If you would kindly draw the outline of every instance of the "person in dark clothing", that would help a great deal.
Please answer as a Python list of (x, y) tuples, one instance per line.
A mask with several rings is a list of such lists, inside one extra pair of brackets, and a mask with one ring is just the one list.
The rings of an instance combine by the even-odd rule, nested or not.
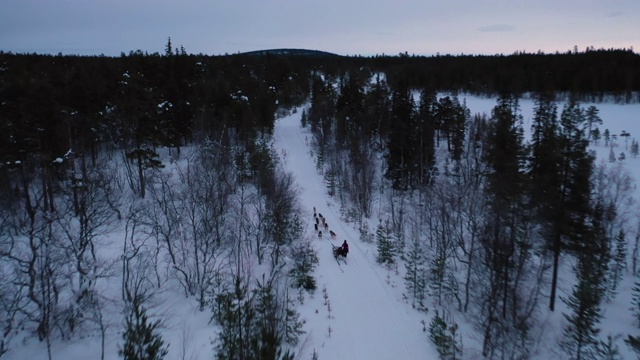
[(347, 257), (348, 251), (349, 253), (349, 248), (346, 240), (345, 239), (341, 247), (336, 248), (335, 253), (336, 256), (340, 256)]

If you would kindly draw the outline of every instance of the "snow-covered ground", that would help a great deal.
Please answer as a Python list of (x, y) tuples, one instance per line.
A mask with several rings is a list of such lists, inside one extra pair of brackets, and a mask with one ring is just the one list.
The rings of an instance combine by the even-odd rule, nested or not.
[[(322, 175), (318, 173), (309, 145), (312, 136), (300, 127), (299, 113), (278, 120), (275, 129), (275, 146), (279, 151), (287, 171), (293, 173), (300, 188), (300, 198), (307, 212), (309, 236), (314, 237), (312, 212), (313, 206), (326, 217), (331, 229), (338, 234), (333, 243), (337, 245), (345, 239), (349, 242), (351, 251), (347, 265), (338, 266), (330, 253), (330, 241), (326, 236), (313, 242), (320, 256), (320, 263), (317, 270), (318, 293), (299, 310), (307, 322), (306, 328), (309, 333), (308, 346), (302, 358), (307, 358), (306, 352), (315, 350), (321, 359), (437, 359), (437, 354), (428, 337), (428, 332), (423, 332), (421, 321), (429, 324), (433, 311), (427, 313), (416, 311), (403, 299), (404, 283), (401, 275), (386, 270), (375, 262), (376, 250), (375, 245), (361, 242), (355, 225), (341, 222), (339, 204), (328, 196)], [(600, 325), (602, 337), (621, 335), (616, 342), (625, 358), (634, 356), (622, 341), (626, 334), (635, 334), (637, 328), (633, 321), (629, 310), (634, 277), (628, 273), (620, 285), (618, 295), (609, 303), (603, 304), (604, 318)], [(608, 129), (613, 134), (620, 134), (623, 130), (631, 133), (630, 139), (636, 137), (635, 130), (640, 122), (640, 104), (582, 103), (583, 109), (593, 104), (600, 110), (599, 114), (604, 122), (600, 130)], [(534, 358), (563, 357), (555, 345), (562, 333), (565, 322), (562, 312), (566, 306), (558, 300), (558, 310), (554, 313), (544, 312), (540, 318), (546, 329), (540, 335), (540, 345), (536, 346)], [(635, 179), (640, 179), (640, 159), (632, 158), (620, 137), (614, 150), (618, 154), (623, 151), (627, 153), (627, 160), (608, 163), (609, 149), (603, 142), (591, 148), (596, 151), (597, 163), (610, 167), (620, 166)], [(475, 332), (462, 318), (457, 318), (465, 347), (465, 358), (471, 359), (480, 354)], [(497, 99), (460, 96), (460, 102), (465, 101), (472, 114), (483, 113), (490, 115)], [(519, 101), (524, 121), (525, 133), (529, 133), (535, 103), (530, 98)], [(561, 282), (560, 296), (569, 296), (572, 284)], [(325, 287), (331, 306), (331, 319), (322, 292)], [(635, 233), (635, 220), (629, 222), (629, 242)], [(634, 206), (626, 211), (637, 217), (638, 211)], [(558, 103), (558, 116), (564, 104)], [(635, 199), (640, 195), (635, 190)]]
[[(434, 311), (426, 313), (414, 310), (404, 297), (405, 289), (402, 275), (385, 269), (376, 263), (376, 245), (360, 242), (358, 228), (341, 220), (339, 204), (327, 194), (322, 175), (317, 172), (309, 144), (311, 137), (300, 125), (300, 111), (278, 120), (275, 126), (274, 145), (286, 170), (294, 175), (304, 213), (305, 233), (318, 253), (319, 261), (316, 271), (317, 289), (313, 295), (307, 294), (298, 309), (306, 332), (296, 350), (297, 359), (311, 359), (315, 351), (319, 360), (437, 359), (438, 355), (430, 341), (428, 332), (423, 331), (423, 320), (427, 327)], [(170, 344), (168, 359), (212, 359), (215, 327), (209, 323), (209, 311), (199, 312), (192, 300), (186, 300), (177, 292), (166, 296), (166, 301), (162, 305), (166, 326), (163, 330), (163, 339)], [(605, 316), (601, 324), (601, 335), (637, 333), (629, 309), (633, 277), (627, 275), (620, 287), (620, 294), (610, 303), (603, 304)], [(612, 134), (620, 134), (623, 129), (631, 134), (630, 139), (640, 137), (636, 132), (640, 123), (640, 104), (625, 105), (602, 103), (597, 105), (604, 123), (600, 130), (608, 128)], [(100, 340), (98, 334), (87, 334), (87, 338), (65, 343), (54, 343), (52, 349), (53, 359), (75, 360), (100, 358)], [(547, 330), (542, 339), (543, 345), (534, 358), (545, 359), (555, 356), (554, 342), (561, 333), (564, 320), (560, 310), (553, 314), (541, 314), (541, 320), (546, 323)], [(15, 349), (9, 359), (48, 359), (45, 345), (32, 338), (25, 342), (12, 344)], [(471, 327), (463, 319), (455, 318), (461, 325), (460, 332), (465, 338), (465, 359), (477, 358), (478, 352)], [(483, 99), (462, 95), (460, 101), (465, 100), (472, 113), (489, 113), (495, 105), (495, 99)], [(325, 217), (330, 229), (338, 235), (333, 241), (326, 233), (320, 240), (314, 231), (313, 207)], [(627, 158), (621, 163), (636, 179), (640, 179), (640, 159), (633, 159), (625, 148), (624, 140), (619, 139), (616, 153), (627, 151)], [(122, 340), (116, 327), (110, 329), (106, 345), (106, 359), (117, 359), (117, 349)], [(345, 264), (338, 264), (331, 254), (331, 244), (339, 245), (345, 238), (350, 245), (350, 252)], [(522, 100), (520, 104), (527, 132), (533, 111), (533, 100)], [(599, 162), (603, 161), (610, 166), (617, 165), (608, 162), (609, 149), (602, 143), (595, 148)], [(625, 358), (634, 358), (620, 338), (618, 344)], [(636, 208), (629, 208), (631, 212), (637, 217)], [(635, 235), (635, 229), (630, 229), (630, 235)], [(570, 291), (570, 285), (563, 290)]]
[[(305, 321), (309, 339), (309, 346), (302, 355), (302, 359), (310, 359), (314, 349), (321, 359), (437, 359), (437, 354), (429, 342), (428, 333), (422, 332), (421, 319), (428, 323), (426, 314), (414, 310), (403, 300), (404, 284), (394, 273), (390, 273), (375, 263), (376, 249), (374, 244), (365, 244), (359, 240), (359, 230), (341, 221), (339, 205), (326, 194), (326, 187), (317, 171), (307, 143), (311, 137), (304, 132), (300, 125), (300, 114), (294, 115), (278, 120), (275, 129), (275, 146), (279, 150), (286, 169), (294, 174), (300, 191), (300, 200), (305, 206), (308, 231), (306, 235), (314, 238), (314, 244), (319, 256), (319, 265), (315, 274), (318, 288), (314, 296), (303, 305), (300, 311)], [(325, 217), (330, 229), (336, 233), (335, 241), (323, 234), (323, 238), (316, 238), (313, 226), (313, 207)], [(346, 239), (350, 246), (347, 264), (338, 265), (331, 252), (331, 244), (339, 245)], [(324, 294), (326, 288), (326, 301)]]
[[(640, 104), (618, 104), (610, 102), (607, 103), (579, 103), (584, 110), (593, 105), (597, 107), (603, 124), (599, 126), (601, 134), (607, 129), (614, 135), (619, 135), (614, 145), (616, 157), (623, 151), (626, 155), (625, 160), (612, 163), (609, 159), (610, 147), (605, 146), (603, 139), (597, 145), (591, 144), (590, 149), (596, 153), (595, 166), (602, 165), (617, 171), (618, 166), (622, 173), (628, 173), (633, 180), (633, 199), (625, 203), (619, 211), (627, 216), (626, 229), (628, 245), (627, 254), (631, 253), (633, 242), (637, 232), (640, 219), (640, 190), (637, 186), (640, 179), (640, 157), (634, 159), (630, 154), (631, 139), (640, 139)], [(602, 303), (603, 317), (599, 325), (601, 339), (605, 340), (610, 335), (615, 338), (623, 359), (632, 359), (637, 357), (626, 345), (623, 340), (629, 334), (636, 335), (640, 334), (640, 329), (632, 316), (630, 309), (631, 305), (632, 289), (637, 278), (631, 274), (631, 264), (628, 256), (627, 271), (619, 286), (617, 296), (610, 301)], [(541, 318), (545, 327), (540, 339), (541, 343), (534, 358), (538, 359), (561, 358), (565, 357), (557, 347), (557, 341), (562, 334), (566, 321), (562, 313), (567, 307), (558, 299), (555, 313), (545, 312)], [(496, 98), (480, 98), (472, 96), (459, 96), (460, 102), (465, 101), (472, 114), (479, 113), (491, 114), (491, 110), (496, 104)], [(534, 100), (524, 98), (519, 103), (524, 122), (524, 133), (529, 135), (535, 104)], [(565, 272), (563, 276), (565, 281), (560, 280), (559, 293), (560, 297), (568, 297), (572, 290), (573, 284), (568, 281), (573, 276)], [(630, 133), (627, 143), (619, 136), (624, 131)], [(558, 105), (558, 116), (560, 116), (564, 103), (560, 101)], [(571, 271), (570, 266), (565, 264), (566, 271)]]

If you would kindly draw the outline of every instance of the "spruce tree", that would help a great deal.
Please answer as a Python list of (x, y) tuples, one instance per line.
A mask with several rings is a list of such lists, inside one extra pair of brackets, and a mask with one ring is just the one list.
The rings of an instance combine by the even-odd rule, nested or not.
[(437, 168), (435, 165), (435, 139), (436, 117), (436, 106), (437, 102), (435, 92), (424, 89), (420, 95), (420, 100), (418, 108), (417, 120), (418, 126), (417, 130), (420, 156), (419, 161), (419, 177), (418, 181), (420, 185), (427, 185), (431, 183), (435, 174)]
[(593, 157), (588, 150), (588, 140), (584, 134), (584, 113), (576, 102), (572, 101), (564, 107), (559, 122), (553, 101), (541, 96), (534, 118), (532, 141), (532, 156), (529, 172), (532, 186), (532, 203), (536, 211), (536, 218), (540, 225), (540, 231), (553, 258), (552, 268), (551, 289), (549, 299), (549, 310), (554, 311), (558, 277), (559, 261), (561, 253), (565, 251), (574, 252), (579, 251), (587, 229), (585, 222), (590, 210), (591, 185), (590, 181), (593, 164)]
[(621, 335), (613, 336), (607, 334), (606, 341), (600, 341), (598, 348), (598, 358), (606, 360), (625, 360), (620, 353), (620, 350), (617, 341)]
[(636, 282), (634, 282), (634, 286), (632, 289), (632, 303), (631, 301), (632, 307), (629, 309), (631, 310), (636, 321), (636, 325), (640, 328), (640, 281), (636, 280)]
[[(632, 305), (630, 309), (635, 319), (635, 323), (636, 327), (640, 327), (640, 281), (637, 280), (634, 284), (632, 291), (632, 298), (631, 305)], [(635, 336), (629, 334), (625, 340), (625, 342), (640, 358), (640, 335)]]
[(487, 185), (485, 191), (486, 211), (481, 242), (482, 265), (484, 285), (478, 295), (482, 307), (477, 325), (483, 335), (483, 355), (489, 357), (509, 357), (518, 352), (518, 356), (526, 356), (529, 337), (527, 330), (532, 324), (533, 318), (525, 308), (525, 304), (520, 293), (518, 280), (527, 274), (533, 266), (530, 262), (532, 245), (527, 228), (529, 210), (526, 203), (527, 187), (525, 167), (528, 156), (528, 149), (524, 146), (522, 122), (517, 99), (511, 96), (502, 96), (493, 110), (489, 121), (483, 160), (487, 166), (485, 174)]
[(635, 352), (638, 357), (640, 357), (640, 336), (636, 336), (628, 335), (628, 337), (624, 340), (627, 345)]
[(253, 326), (253, 321), (256, 315), (252, 303), (252, 299), (248, 291), (248, 287), (240, 276), (236, 276), (233, 290), (218, 295), (215, 300), (215, 304), (212, 310), (214, 319), (218, 322), (222, 329), (219, 335), (219, 341), (216, 347), (216, 359), (246, 359), (253, 358), (251, 352), (251, 333)]
[(614, 240), (615, 242), (615, 248), (611, 258), (613, 258), (609, 267), (610, 271), (609, 273), (608, 288), (609, 293), (607, 297), (612, 298), (616, 294), (618, 285), (622, 279), (624, 271), (626, 267), (626, 259), (627, 255), (626, 250), (627, 243), (626, 242), (626, 236), (624, 230), (620, 229)]
[(308, 120), (307, 119), (307, 114), (306, 109), (303, 109), (301, 115), (301, 126), (304, 128), (306, 128)]
[(601, 134), (599, 129), (597, 128), (596, 128), (592, 130), (591, 135), (591, 139), (594, 143), (595, 145), (599, 145), (599, 142), (601, 138)]
[(470, 110), (464, 105), (459, 103), (457, 98), (454, 99), (455, 112), (454, 121), (449, 127), (451, 142), (451, 156), (454, 161), (459, 161), (462, 157), (467, 129), (467, 123), (470, 118)]
[(293, 355), (283, 349), (285, 333), (291, 329), (294, 333), (288, 335), (291, 342), (297, 342), (297, 338), (302, 332), (300, 325), (295, 316), (290, 316), (296, 326), (290, 327), (291, 324), (285, 324), (284, 319), (286, 312), (287, 304), (283, 303), (282, 299), (278, 299), (274, 288), (272, 280), (262, 282), (258, 282), (254, 294), (255, 304), (253, 305), (255, 318), (250, 320), (252, 323), (250, 338), (251, 350), (251, 356), (246, 358), (265, 359), (290, 359)]
[(592, 105), (587, 108), (586, 113), (586, 131), (587, 139), (591, 140), (595, 140), (593, 134), (594, 136), (594, 130), (596, 130), (598, 125), (602, 125), (603, 123), (602, 119), (599, 116), (599, 109), (595, 106)]
[(406, 271), (404, 278), (406, 287), (412, 299), (412, 307), (424, 310), (425, 308), (424, 300), (425, 294), (424, 294), (426, 286), (424, 276), (424, 265), (425, 261), (424, 252), (420, 240), (417, 236), (412, 239), (410, 248), (407, 253), (405, 265)]
[(636, 139), (632, 139), (631, 148), (630, 147), (630, 152), (633, 158), (636, 158), (638, 155), (640, 151), (638, 142)]
[(612, 163), (616, 162), (616, 157), (614, 152), (613, 147), (611, 147), (609, 152), (608, 159), (610, 163)]
[(324, 180), (327, 187), (327, 192), (329, 196), (335, 196), (338, 185), (338, 176), (337, 172), (333, 167), (332, 165), (328, 170), (324, 172)]
[(603, 134), (603, 138), (605, 141), (605, 146), (608, 147), (611, 139), (611, 135), (609, 129), (605, 129), (604, 133)]
[(462, 358), (462, 345), (459, 341), (459, 336), (457, 332), (457, 324), (453, 323), (449, 325), (447, 322), (447, 317), (439, 314), (437, 309), (435, 315), (432, 319), (429, 326), (430, 339), (435, 346), (441, 360), (454, 360)]
[(292, 256), (294, 263), (293, 267), (290, 272), (290, 275), (293, 279), (293, 285), (297, 288), (303, 288), (312, 293), (316, 288), (316, 281), (313, 275), (314, 268), (318, 263), (318, 258), (313, 248), (308, 243), (297, 246), (292, 249)]
[(438, 305), (442, 305), (443, 296), (445, 291), (446, 285), (447, 275), (446, 258), (442, 256), (444, 252), (438, 251), (435, 257), (431, 259), (429, 269), (429, 287), (431, 290), (431, 295), (435, 297)]
[(126, 329), (123, 334), (124, 344), (118, 353), (126, 360), (159, 360), (164, 358), (168, 352), (168, 345), (164, 347), (164, 342), (157, 330), (160, 325), (160, 319), (154, 322), (150, 322), (140, 299), (136, 297), (132, 304), (132, 308), (129, 313), (126, 320)]
[(377, 247), (378, 251), (377, 262), (385, 265), (390, 266), (395, 263), (394, 256), (394, 248), (390, 234), (389, 228), (380, 222), (377, 228), (376, 233)]
[(568, 298), (561, 298), (571, 310), (571, 314), (564, 314), (568, 324), (564, 331), (563, 337), (560, 342), (561, 349), (570, 357), (576, 359), (591, 359), (597, 356), (600, 341), (598, 337), (600, 330), (597, 326), (602, 317), (600, 304), (605, 292), (602, 285), (603, 276), (600, 262), (596, 254), (581, 254), (574, 269), (578, 281), (571, 294)]
[(418, 161), (420, 154), (416, 151), (419, 147), (418, 142), (419, 138), (416, 133), (417, 126), (414, 111), (414, 103), (410, 90), (405, 82), (400, 82), (394, 90), (392, 95), (391, 118), (389, 133), (387, 140), (387, 170), (385, 176), (391, 180), (394, 189), (403, 190), (407, 190), (411, 188), (416, 184), (420, 167)]

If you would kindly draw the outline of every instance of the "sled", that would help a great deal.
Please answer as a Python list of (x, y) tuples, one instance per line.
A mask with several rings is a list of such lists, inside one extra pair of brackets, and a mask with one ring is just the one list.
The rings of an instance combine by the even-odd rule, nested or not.
[(332, 253), (339, 265), (341, 259), (346, 265), (346, 256), (341, 254), (338, 254), (337, 250), (341, 247), (333, 244), (331, 244), (332, 248)]

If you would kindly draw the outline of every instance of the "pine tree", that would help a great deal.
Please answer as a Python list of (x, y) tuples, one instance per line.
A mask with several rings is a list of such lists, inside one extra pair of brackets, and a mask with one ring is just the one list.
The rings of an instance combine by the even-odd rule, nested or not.
[[(295, 312), (290, 313), (286, 303), (282, 303), (284, 299), (277, 299), (272, 280), (264, 281), (258, 282), (254, 294), (254, 309), (255, 319), (250, 319), (253, 324), (250, 336), (251, 338), (252, 356), (246, 358), (265, 359), (289, 359), (294, 356), (287, 351), (283, 351), (283, 344), (285, 335), (293, 343), (297, 342), (298, 336), (303, 333), (299, 322)], [(285, 322), (285, 320), (290, 320), (290, 322)]]
[(630, 147), (630, 152), (633, 158), (636, 158), (638, 155), (640, 151), (639, 145), (637, 140), (636, 139), (632, 139), (631, 148)]
[(532, 201), (536, 208), (537, 220), (541, 226), (541, 232), (553, 257), (551, 285), (549, 300), (549, 309), (554, 311), (557, 286), (560, 254), (564, 251), (576, 251), (580, 249), (580, 242), (586, 238), (587, 226), (585, 222), (590, 211), (591, 184), (590, 180), (593, 166), (593, 156), (588, 150), (588, 141), (584, 134), (584, 111), (573, 101), (564, 106), (559, 123), (555, 114), (555, 106), (548, 100), (541, 100), (534, 119), (532, 143), (533, 155), (530, 165), (531, 184), (533, 184)]
[(593, 138), (594, 132), (597, 128), (597, 125), (602, 125), (603, 121), (599, 116), (599, 109), (592, 105), (587, 108), (586, 113), (586, 127), (587, 139), (591, 140), (595, 138)]
[(608, 147), (611, 139), (611, 135), (609, 129), (605, 129), (604, 133), (603, 134), (603, 138), (605, 141), (605, 146)]
[(446, 258), (442, 257), (443, 252), (438, 251), (436, 256), (430, 261), (429, 272), (429, 288), (431, 289), (431, 293), (437, 300), (437, 305), (442, 305), (443, 295), (446, 286), (445, 282), (447, 277)]
[(403, 190), (407, 190), (413, 187), (418, 180), (420, 167), (418, 163), (419, 155), (415, 150), (419, 148), (418, 141), (418, 137), (416, 133), (417, 121), (414, 112), (414, 103), (410, 90), (405, 82), (401, 82), (394, 90), (392, 95), (391, 118), (389, 133), (387, 140), (387, 149), (388, 151), (386, 155), (387, 165), (386, 177), (391, 180), (394, 189)]
[(638, 357), (640, 357), (640, 336), (636, 336), (628, 335), (628, 337), (624, 340), (627, 345), (635, 352)]
[(451, 156), (454, 161), (459, 161), (462, 157), (467, 129), (467, 123), (470, 118), (470, 110), (464, 105), (459, 103), (457, 98), (454, 99), (455, 111), (454, 122), (449, 126), (451, 141)]
[(390, 266), (395, 263), (394, 256), (394, 248), (388, 227), (384, 225), (380, 222), (378, 226), (376, 231), (377, 247), (378, 251), (377, 262), (385, 265)]
[(216, 359), (271, 359), (286, 360), (293, 359), (293, 354), (284, 349), (285, 343), (296, 344), (300, 335), (304, 333), (297, 312), (289, 307), (289, 299), (285, 296), (278, 296), (274, 284), (274, 279), (258, 281), (254, 290), (250, 292), (248, 287), (240, 277), (236, 277), (234, 289), (218, 295), (213, 308), (213, 316), (222, 328), (216, 348), (217, 352)]
[(630, 137), (630, 133), (624, 130), (623, 130), (620, 135), (622, 137), (625, 139), (625, 150), (628, 150), (628, 138)]
[(572, 311), (570, 314), (563, 314), (569, 323), (564, 332), (563, 337), (560, 342), (560, 346), (567, 355), (575, 359), (591, 359), (596, 357), (598, 353), (599, 342), (598, 335), (600, 330), (597, 326), (602, 317), (600, 305), (604, 292), (602, 285), (602, 270), (596, 255), (582, 254), (579, 258), (575, 270), (578, 281), (573, 290), (572, 294), (567, 298), (561, 298)]
[(335, 196), (338, 183), (338, 177), (337, 172), (333, 167), (332, 165), (328, 170), (324, 172), (324, 180), (327, 187), (327, 191), (329, 196)]
[(306, 128), (308, 120), (307, 118), (307, 114), (305, 109), (303, 109), (301, 115), (301, 126), (304, 128)]
[(167, 43), (165, 47), (165, 56), (167, 56), (168, 57), (173, 55), (173, 49), (171, 39), (172, 38), (168, 37)]
[(420, 100), (418, 108), (417, 120), (418, 126), (417, 130), (420, 155), (419, 164), (420, 164), (419, 177), (418, 181), (420, 185), (427, 185), (431, 183), (437, 169), (435, 165), (435, 143), (436, 113), (435, 115), (437, 101), (435, 92), (423, 90), (420, 95)]
[[(478, 295), (481, 306), (481, 311), (476, 324), (483, 334), (482, 354), (487, 357), (503, 357), (514, 356), (515, 351), (523, 355), (527, 353), (528, 335), (527, 331), (534, 319), (524, 309), (524, 301), (519, 293), (517, 281), (528, 273), (533, 265), (529, 263), (531, 244), (526, 226), (529, 215), (529, 210), (525, 203), (528, 191), (526, 177), (525, 166), (528, 156), (528, 150), (523, 140), (522, 118), (519, 112), (517, 99), (511, 96), (502, 96), (492, 111), (486, 136), (486, 148), (483, 159), (487, 166), (485, 173), (487, 184), (485, 191), (486, 209), (481, 246), (484, 285)], [(447, 284), (456, 285), (451, 280)]]
[(319, 174), (323, 174), (324, 170), (325, 154), (325, 148), (326, 147), (319, 143), (318, 148), (316, 162), (316, 170), (317, 170)]
[(367, 222), (363, 221), (360, 226), (359, 230), (360, 236), (360, 240), (365, 243), (373, 243), (375, 235), (369, 231), (369, 227)]
[(596, 128), (592, 130), (591, 135), (591, 139), (594, 143), (595, 145), (599, 145), (599, 142), (601, 138), (601, 134), (599, 129), (597, 128)]
[(451, 325), (447, 324), (447, 316), (440, 316), (440, 315), (438, 309), (429, 326), (430, 339), (436, 347), (440, 360), (454, 360), (462, 358), (462, 344), (458, 341), (459, 337), (457, 333), (457, 324), (453, 323)]
[(637, 324), (640, 328), (640, 281), (636, 281), (632, 290), (632, 303), (631, 301), (632, 307), (629, 309), (631, 310), (636, 321), (636, 326)]
[(419, 237), (414, 237), (411, 242), (411, 246), (407, 254), (407, 258), (405, 263), (406, 271), (404, 278), (406, 287), (412, 299), (412, 306), (421, 310), (425, 309), (424, 299), (425, 297), (424, 291), (426, 286), (424, 278), (424, 264), (425, 262), (424, 253)]
[(233, 290), (217, 295), (214, 306), (212, 310), (214, 319), (218, 322), (222, 329), (219, 336), (219, 342), (216, 347), (216, 358), (220, 360), (227, 359), (247, 359), (252, 358), (251, 351), (251, 334), (253, 326), (253, 322), (256, 315), (252, 303), (252, 299), (248, 291), (248, 287), (240, 276), (236, 276)]
[(316, 281), (313, 276), (313, 272), (315, 267), (319, 261), (314, 249), (308, 244), (300, 244), (302, 245), (292, 248), (292, 256), (294, 263), (293, 267), (290, 272), (290, 275), (293, 279), (293, 285), (297, 288), (303, 288), (312, 293), (316, 288)]
[[(640, 281), (636, 281), (632, 290), (632, 299), (631, 303), (632, 307), (630, 309), (636, 321), (636, 326), (640, 328)], [(628, 335), (624, 341), (640, 358), (640, 335), (636, 336)]]
[(608, 289), (609, 293), (607, 298), (612, 298), (615, 294), (617, 290), (617, 286), (622, 279), (624, 270), (626, 267), (626, 259), (627, 255), (626, 250), (626, 246), (627, 246), (625, 233), (622, 228), (618, 233), (615, 238), (615, 249), (614, 253), (612, 257), (612, 262), (610, 266), (609, 265), (610, 271), (608, 283), (609, 284)]
[(610, 150), (608, 158), (609, 158), (609, 162), (612, 163), (616, 162), (616, 157), (612, 147), (611, 146)]
[(145, 310), (139, 298), (132, 302), (132, 307), (126, 320), (126, 329), (123, 335), (124, 343), (123, 347), (119, 351), (119, 355), (128, 360), (159, 360), (164, 358), (168, 352), (168, 344), (165, 348), (163, 339), (156, 329), (160, 326), (160, 320), (150, 323)]
[(598, 358), (606, 360), (624, 360), (620, 352), (619, 346), (617, 345), (617, 341), (621, 335), (613, 336), (608, 334), (605, 341), (600, 341), (598, 348)]

